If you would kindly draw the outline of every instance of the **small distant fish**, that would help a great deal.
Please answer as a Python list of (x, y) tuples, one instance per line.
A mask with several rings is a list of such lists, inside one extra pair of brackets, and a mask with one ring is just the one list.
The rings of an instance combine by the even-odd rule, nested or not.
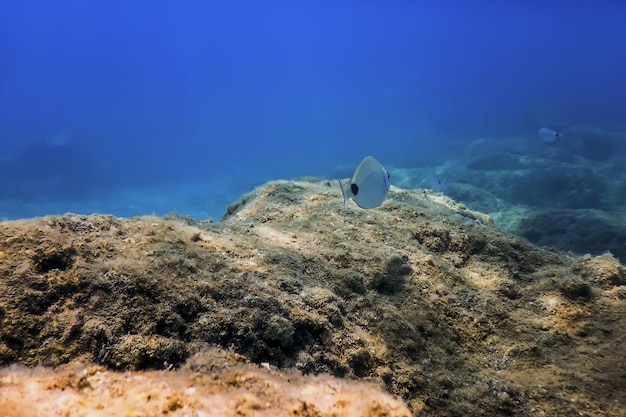
[(443, 194), (448, 194), (449, 189), (448, 188), (448, 177), (446, 176), (442, 178), (437, 176), (435, 172), (431, 171), (427, 177), (427, 181), (430, 188)]
[(58, 133), (54, 136), (46, 139), (45, 143), (47, 147), (61, 147), (66, 146), (70, 143), (70, 138), (67, 132), (62, 131)]
[(344, 214), (348, 202), (351, 197), (359, 207), (364, 209), (373, 208), (381, 205), (386, 198), (390, 185), (390, 175), (380, 163), (376, 159), (371, 156), (366, 156), (358, 166), (348, 185), (339, 180), (344, 200)]
[(549, 143), (554, 142), (556, 141), (562, 137), (561, 133), (554, 130), (550, 128), (545, 127), (538, 129), (538, 135), (542, 141)]

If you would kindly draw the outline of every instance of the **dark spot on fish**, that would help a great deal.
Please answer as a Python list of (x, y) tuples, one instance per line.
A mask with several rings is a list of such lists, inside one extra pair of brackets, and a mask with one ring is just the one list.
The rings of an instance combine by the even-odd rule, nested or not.
[(357, 184), (353, 183), (351, 185), (351, 190), (353, 194), (353, 195), (357, 195), (359, 188)]
[(387, 173), (387, 177), (389, 180), (390, 176), (390, 174), (388, 171)]

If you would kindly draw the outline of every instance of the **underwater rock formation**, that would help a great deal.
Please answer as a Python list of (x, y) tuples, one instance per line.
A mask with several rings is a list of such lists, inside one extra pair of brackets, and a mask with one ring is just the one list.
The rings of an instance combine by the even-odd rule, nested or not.
[[(578, 254), (600, 255), (608, 251), (623, 263), (626, 258), (626, 207), (624, 197), (626, 190), (625, 154), (626, 132), (576, 128), (575, 134), (570, 128), (567, 138), (550, 145), (534, 143), (526, 136), (507, 138), (481, 138), (446, 155), (446, 163), (436, 168), (439, 175), (451, 179), (445, 194), (475, 210), (490, 214), (498, 228), (512, 234), (526, 238), (532, 243)], [(400, 172), (391, 170), (397, 184), (402, 184), (404, 188), (426, 187), (426, 169), (412, 168)]]
[[(298, 415), (329, 415), (322, 400), (285, 395), (285, 403), (277, 401), (283, 392), (301, 392), (304, 383), (299, 374), (323, 375), (321, 391), (338, 385), (336, 392), (352, 398), (365, 387), (336, 381), (330, 377), (375, 383), (404, 400), (414, 415), (444, 416), (515, 415), (521, 416), (626, 415), (626, 374), (622, 365), (626, 352), (626, 271), (612, 255), (578, 257), (534, 246), (521, 239), (495, 230), (490, 217), (470, 210), (440, 194), (391, 189), (387, 201), (378, 209), (362, 210), (351, 203), (343, 217), (341, 193), (335, 181), (271, 181), (232, 205), (221, 223), (203, 222), (178, 216), (132, 218), (68, 215), (0, 223), (0, 363), (63, 368), (57, 371), (7, 368), (0, 377), (0, 410), (31, 382), (50, 391), (65, 374), (73, 396), (82, 389), (76, 366), (99, 382), (103, 378), (114, 385), (124, 379), (162, 377), (170, 391), (182, 395), (192, 379), (228, 385), (234, 375), (249, 375), (274, 388), (272, 399), (258, 399), (261, 409), (249, 408), (246, 415), (261, 415), (266, 401), (277, 406), (271, 412)], [(404, 415), (402, 406), (382, 392), (368, 387), (380, 401), (367, 410), (347, 407), (336, 415)], [(98, 382), (90, 382), (83, 401), (97, 405)], [(237, 373), (247, 362), (272, 369), (272, 377), (250, 368)], [(136, 405), (135, 390), (119, 404)], [(294, 403), (308, 404), (306, 410), (293, 411)], [(197, 357), (215, 352), (199, 366)], [(147, 382), (146, 392), (159, 389)], [(175, 404), (171, 416), (183, 409)]]
[(308, 377), (276, 371), (269, 368), (256, 369), (251, 366), (241, 366), (219, 372), (201, 372), (184, 369), (176, 371), (114, 372), (94, 365), (53, 371), (49, 369), (14, 367), (0, 372), (0, 402), (3, 416), (27, 417), (38, 416), (112, 416), (152, 416), (156, 415), (212, 417), (231, 416), (339, 416), (410, 417), (410, 412), (402, 402), (383, 392), (373, 384), (349, 381), (328, 377)]

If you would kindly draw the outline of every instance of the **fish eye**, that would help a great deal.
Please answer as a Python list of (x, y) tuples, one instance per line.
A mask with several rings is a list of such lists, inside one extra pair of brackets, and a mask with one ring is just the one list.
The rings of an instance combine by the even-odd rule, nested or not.
[(387, 172), (387, 178), (390, 178), (390, 174), (391, 173)]
[(351, 190), (354, 195), (357, 195), (358, 193), (359, 188), (357, 184), (353, 183), (351, 185)]

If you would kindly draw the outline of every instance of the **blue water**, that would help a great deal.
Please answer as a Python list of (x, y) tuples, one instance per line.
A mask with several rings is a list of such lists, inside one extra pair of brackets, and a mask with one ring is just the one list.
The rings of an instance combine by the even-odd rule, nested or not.
[(267, 180), (303, 176), (348, 176), (363, 156), (371, 154), (392, 169), (443, 165), (456, 151), (460, 156), (473, 140), (486, 137), (505, 143), (521, 136), (537, 142), (535, 131), (549, 120), (556, 129), (573, 125), (603, 129), (626, 128), (626, 23), (626, 7), (615, 2), (513, 2), (330, 1), (44, 1), (3, 1), (0, 15), (0, 218), (16, 218), (68, 212), (101, 212), (124, 216), (176, 211), (196, 217), (219, 219), (229, 202)]

